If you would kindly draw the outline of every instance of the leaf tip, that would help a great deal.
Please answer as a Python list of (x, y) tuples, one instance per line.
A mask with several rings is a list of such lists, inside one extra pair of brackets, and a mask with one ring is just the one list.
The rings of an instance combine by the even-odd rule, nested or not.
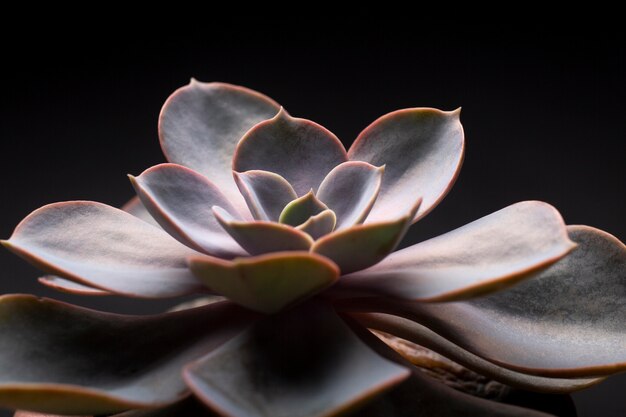
[(211, 208), (211, 209), (213, 213), (218, 219), (219, 220), (224, 220), (228, 218), (229, 217), (229, 213), (223, 208), (219, 206), (215, 205), (214, 204)]
[(567, 240), (567, 244), (566, 253), (569, 253), (575, 250), (579, 245), (579, 244), (575, 242), (568, 238)]
[(283, 106), (280, 106), (279, 110), (275, 117), (276, 118), (278, 119), (283, 118), (287, 118), (289, 117), (286, 111)]
[(270, 119), (269, 120), (269, 121), (274, 122), (281, 122), (287, 124), (293, 122), (294, 118), (285, 110), (283, 106), (280, 106), (279, 110), (275, 116)]
[(423, 201), (423, 197), (419, 197), (412, 206), (408, 215), (410, 218), (414, 218)]
[(232, 169), (232, 173), (234, 181), (236, 185), (242, 194), (245, 195), (250, 192), (248, 188), (246, 178), (247, 180), (248, 175), (246, 175), (246, 172), (239, 172), (234, 169)]
[(136, 177), (135, 176), (131, 174), (127, 174), (127, 177), (133, 186), (136, 186), (138, 182)]

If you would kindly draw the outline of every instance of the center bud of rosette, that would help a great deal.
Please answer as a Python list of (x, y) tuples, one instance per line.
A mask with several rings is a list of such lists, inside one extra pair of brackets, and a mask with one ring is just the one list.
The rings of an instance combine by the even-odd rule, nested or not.
[(315, 241), (336, 230), (343, 230), (363, 222), (375, 202), (382, 179), (384, 168), (373, 166), (365, 162), (349, 161), (336, 166), (324, 179), (318, 188), (317, 193), (312, 189), (299, 197), (294, 188), (287, 180), (278, 174), (269, 171), (253, 170), (240, 173), (234, 172), (235, 180), (253, 218), (252, 221), (241, 219), (224, 207), (214, 206), (213, 213), (224, 230), (244, 249), (253, 256), (271, 252), (310, 250)]
[[(235, 211), (216, 205), (212, 207), (212, 213), (227, 234), (253, 257), (236, 257), (233, 261), (223, 261), (199, 259), (191, 261), (191, 270), (214, 291), (250, 308), (265, 312), (277, 311), (304, 297), (312, 295), (333, 284), (341, 272), (334, 262), (315, 253), (317, 242), (322, 250), (325, 246), (322, 239), (328, 235), (331, 249), (335, 245), (332, 232), (340, 233), (364, 221), (375, 201), (381, 182), (384, 169), (375, 167), (364, 162), (344, 162), (331, 171), (320, 185), (316, 194), (313, 189), (299, 197), (290, 183), (278, 174), (266, 171), (254, 170), (233, 174), (254, 220), (245, 220)], [(359, 177), (361, 181), (360, 193), (354, 193)], [(349, 243), (340, 241), (339, 245), (344, 246)]]
[(314, 239), (318, 238), (333, 231), (336, 224), (336, 214), (317, 198), (312, 190), (304, 196), (294, 200), (287, 205), (283, 210), (279, 218), (279, 222), (293, 226), (307, 233)]

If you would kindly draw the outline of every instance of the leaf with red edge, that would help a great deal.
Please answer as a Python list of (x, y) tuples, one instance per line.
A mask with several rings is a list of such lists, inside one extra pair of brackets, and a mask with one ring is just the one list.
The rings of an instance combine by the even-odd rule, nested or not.
[(568, 226), (570, 237), (579, 245), (573, 252), (532, 279), (527, 280), (508, 290), (494, 293), (474, 300), (450, 303), (416, 303), (387, 298), (354, 300), (350, 311), (362, 310), (387, 313), (416, 321), (464, 349), (501, 366), (520, 372), (540, 376), (566, 378), (582, 378), (603, 376), (625, 371), (626, 365), (626, 340), (626, 328), (623, 321), (626, 316), (626, 246), (614, 237), (600, 230), (585, 226)]
[(390, 296), (405, 299), (425, 301), (448, 301), (468, 298), (500, 290), (529, 277), (559, 260), (575, 248), (575, 244), (569, 239), (564, 222), (557, 210), (544, 202), (529, 201), (514, 204), (450, 232), (393, 253), (377, 265), (342, 278), (341, 286), (349, 292), (358, 292)]
[(362, 417), (434, 417), (465, 417), (470, 416), (493, 417), (555, 417), (538, 411), (509, 405), (463, 393), (444, 384), (424, 374), (366, 329), (351, 320), (346, 320), (351, 328), (368, 347), (382, 357), (404, 366), (411, 370), (410, 377), (390, 390), (375, 398), (355, 415)]
[(267, 313), (274, 313), (294, 303), (317, 293), (333, 284), (340, 277), (337, 266), (324, 257), (306, 252), (289, 251), (291, 252), (279, 252), (247, 258), (238, 258), (232, 261), (227, 261), (216, 258), (196, 256), (189, 259), (189, 266), (193, 273), (212, 290), (232, 301), (256, 311)]
[(376, 166), (387, 165), (378, 197), (366, 221), (367, 223), (387, 220), (396, 213), (405, 211), (414, 205), (418, 198), (423, 198), (423, 202), (416, 214), (414, 222), (423, 217), (439, 203), (451, 188), (459, 173), (464, 153), (464, 135), (462, 126), (459, 120), (460, 110), (448, 112), (427, 108), (410, 108), (392, 112), (381, 117), (361, 132), (349, 150), (348, 155), (350, 160), (364, 161)]
[(112, 295), (110, 292), (102, 290), (53, 275), (48, 275), (39, 278), (38, 281), (43, 285), (61, 292), (72, 294), (87, 296), (101, 296)]
[(238, 243), (242, 247), (252, 255), (260, 255), (266, 253), (285, 251), (291, 250), (298, 251), (304, 251), (309, 250), (313, 242), (312, 238), (306, 233), (296, 229), (290, 226), (273, 222), (261, 221), (245, 222), (247, 221), (237, 221), (224, 210), (219, 207), (213, 207), (213, 212), (221, 225)]
[(343, 275), (367, 268), (379, 262), (395, 249), (407, 231), (415, 212), (419, 206), (419, 199), (417, 203), (409, 213), (394, 220), (358, 225), (326, 235), (317, 240), (312, 247), (311, 251), (327, 257), (339, 266)]
[(531, 375), (504, 368), (486, 360), (462, 348), (446, 339), (424, 326), (411, 320), (387, 314), (377, 313), (351, 313), (350, 316), (362, 325), (368, 328), (383, 331), (430, 349), (482, 375), (513, 387), (537, 392), (556, 393), (568, 393), (580, 390), (599, 383), (606, 379), (601, 377), (595, 378), (591, 377), (585, 378), (554, 378)]
[(33, 212), (18, 225), (10, 239), (2, 242), (6, 247), (45, 271), (89, 286), (122, 295), (153, 298), (170, 297), (202, 291), (203, 287), (187, 268), (186, 257), (197, 253), (176, 241), (164, 231), (118, 209), (97, 202), (67, 202), (47, 205)]
[(238, 213), (215, 185), (204, 176), (188, 168), (174, 164), (160, 164), (147, 169), (137, 177), (129, 176), (132, 184), (144, 205), (161, 226), (172, 236), (182, 243), (198, 251), (220, 257), (233, 257), (247, 254), (237, 244), (223, 229), (215, 218), (211, 209), (215, 205), (219, 206), (233, 214)]
[(251, 170), (261, 170), (273, 172), (280, 175), (290, 183), (298, 195), (305, 195), (310, 189), (316, 190), (324, 178), (334, 167), (347, 160), (347, 155), (344, 147), (334, 134), (321, 126), (311, 121), (290, 116), (282, 109), (274, 118), (261, 122), (248, 131), (238, 144), (233, 159), (233, 170), (240, 172)]
[(274, 117), (280, 109), (279, 105), (267, 96), (247, 88), (219, 82), (205, 83), (192, 79), (190, 84), (178, 89), (168, 98), (163, 107), (159, 119), (159, 135), (162, 149), (169, 162), (186, 166), (204, 175), (217, 185), (235, 207), (243, 213), (247, 210), (246, 205), (234, 182), (231, 172), (231, 160), (238, 142), (247, 131), (259, 122)]
[(272, 221), (277, 222), (282, 211), (287, 204), (293, 200), (297, 199), (297, 195), (290, 184), (281, 176), (271, 172), (259, 170), (252, 170), (240, 173), (233, 171), (234, 178), (255, 220)]
[(369, 213), (378, 195), (384, 172), (384, 167), (376, 167), (365, 162), (355, 161), (348, 161), (337, 166), (325, 177), (318, 190), (317, 197), (327, 205), (337, 216), (336, 230), (340, 230), (363, 222)]
[(314, 239), (317, 239), (333, 231), (336, 224), (336, 214), (331, 210), (327, 209), (315, 215), (311, 216), (308, 220), (296, 227), (296, 229), (305, 232)]

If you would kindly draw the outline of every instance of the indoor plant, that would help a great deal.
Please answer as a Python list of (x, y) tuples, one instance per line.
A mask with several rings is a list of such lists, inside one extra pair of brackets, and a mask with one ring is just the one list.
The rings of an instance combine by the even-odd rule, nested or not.
[(542, 202), (517, 203), (456, 230), (391, 254), (411, 223), (426, 215), (448, 191), (462, 163), (464, 140), (458, 113), (427, 109), (403, 109), (384, 116), (365, 129), (347, 153), (335, 135), (311, 121), (291, 117), (269, 98), (250, 90), (221, 83), (204, 84), (194, 81), (168, 98), (159, 121), (162, 148), (169, 161), (130, 178), (140, 198), (127, 207), (136, 217), (102, 204), (90, 202), (57, 203), (39, 209), (23, 220), (5, 246), (54, 275), (40, 279), (45, 285), (84, 294), (112, 293), (141, 297), (166, 297), (211, 291), (229, 299), (193, 309), (151, 317), (109, 315), (27, 296), (5, 296), (0, 302), (2, 339), (0, 404), (43, 412), (103, 414), (138, 408), (174, 407), (160, 413), (188, 415), (197, 404), (184, 399), (190, 390), (213, 410), (232, 416), (326, 416), (355, 408), (364, 400), (400, 385), (369, 408), (390, 407), (399, 390), (412, 390), (415, 397), (415, 415), (541, 415), (533, 412), (468, 396), (427, 380), (364, 330), (373, 327), (416, 341), (507, 384), (549, 392), (565, 392), (586, 387), (626, 367), (623, 318), (626, 250), (622, 243), (604, 232), (586, 226), (566, 226), (556, 210)]

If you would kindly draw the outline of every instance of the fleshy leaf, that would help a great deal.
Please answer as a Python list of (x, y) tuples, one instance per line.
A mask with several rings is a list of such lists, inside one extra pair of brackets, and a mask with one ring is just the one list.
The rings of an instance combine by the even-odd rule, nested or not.
[(338, 215), (336, 229), (340, 230), (363, 222), (369, 213), (377, 197), (383, 176), (384, 167), (376, 167), (365, 162), (355, 161), (349, 161), (335, 167), (322, 182), (316, 196)]
[(419, 206), (419, 200), (411, 211), (404, 216), (391, 221), (364, 224), (355, 226), (323, 236), (313, 244), (311, 251), (327, 257), (337, 264), (341, 270), (342, 275), (361, 270), (376, 264), (382, 260), (394, 250), (405, 234), (415, 213)]
[(298, 226), (308, 221), (310, 217), (314, 216), (328, 209), (328, 207), (316, 197), (312, 190), (302, 196), (292, 201), (284, 207), (279, 217), (279, 222), (293, 226)]
[(378, 356), (362, 343), (328, 306), (307, 304), (266, 319), (185, 369), (185, 377), (190, 387), (198, 397), (222, 415), (242, 417), (311, 417), (334, 416), (353, 408), (360, 403), (398, 383), (407, 377), (408, 371), (404, 368)]
[(279, 105), (268, 97), (257, 92), (243, 87), (222, 83), (203, 83), (192, 79), (190, 84), (177, 90), (168, 98), (163, 107), (159, 119), (159, 135), (162, 149), (168, 161), (186, 166), (204, 175), (216, 184), (242, 214), (247, 210), (245, 203), (234, 182), (231, 171), (231, 162), (237, 143), (248, 130), (261, 121), (274, 117), (280, 109)]
[(347, 322), (358, 337), (380, 356), (411, 369), (410, 377), (387, 392), (375, 398), (354, 416), (361, 417), (465, 417), (469, 416), (492, 417), (556, 417), (540, 412), (509, 405), (463, 393), (437, 381), (419, 371), (410, 363), (376, 337), (369, 331), (348, 318)]
[(189, 393), (180, 375), (181, 367), (205, 354), (237, 334), (255, 318), (252, 314), (226, 301), (200, 308), (152, 316), (131, 316), (103, 313), (33, 296), (9, 295), (0, 297), (0, 406), (58, 414), (107, 414), (131, 408), (160, 407), (181, 399)]
[(347, 160), (346, 150), (336, 136), (326, 129), (312, 121), (290, 117), (286, 112), (281, 110), (274, 118), (261, 122), (245, 134), (237, 146), (233, 160), (233, 170), (240, 172), (251, 170), (263, 170), (277, 173), (283, 177), (291, 184), (298, 195), (304, 195), (311, 189), (316, 190), (326, 175), (336, 166)]
[(579, 244), (576, 250), (534, 278), (525, 281), (512, 288), (470, 301), (450, 303), (420, 303), (386, 299), (370, 302), (370, 310), (401, 316), (421, 323), (462, 348), (501, 366), (521, 372), (541, 376), (570, 378), (603, 376), (626, 370), (626, 336), (624, 318), (626, 314), (626, 246), (608, 233), (585, 226), (568, 226), (570, 237)]
[(290, 202), (298, 198), (292, 187), (284, 178), (277, 174), (271, 172), (259, 170), (252, 170), (241, 173), (233, 172), (234, 177), (238, 187), (246, 202), (253, 216), (257, 220), (272, 221), (277, 222), (284, 207)]
[(138, 197), (134, 196), (125, 204), (120, 209), (150, 224), (154, 226), (161, 227), (148, 211)]
[(202, 291), (203, 287), (187, 268), (186, 257), (197, 253), (176, 241), (164, 231), (118, 209), (97, 202), (67, 202), (47, 205), (33, 212), (18, 225), (10, 239), (2, 242), (6, 247), (44, 271), (90, 286), (117, 294), (139, 297), (169, 297)]
[(274, 313), (296, 302), (313, 295), (333, 284), (340, 277), (337, 266), (324, 257), (306, 252), (291, 251), (275, 253), (246, 258), (238, 258), (230, 262), (216, 258), (195, 256), (189, 259), (189, 265), (192, 271), (207, 287), (230, 300), (253, 310), (269, 314)]
[(379, 313), (354, 313), (349, 315), (367, 328), (383, 331), (430, 349), (480, 374), (514, 387), (527, 390), (554, 393), (568, 393), (586, 388), (604, 380), (604, 378), (551, 378), (525, 374), (504, 368), (475, 355), (442, 337), (426, 327), (405, 318)]
[(311, 217), (307, 221), (296, 227), (296, 229), (303, 231), (310, 235), (313, 239), (317, 239), (333, 231), (336, 224), (336, 214), (331, 210), (325, 210)]
[(414, 108), (395, 111), (381, 117), (375, 121), (360, 134), (348, 152), (350, 160), (366, 161), (376, 166), (387, 165), (378, 197), (366, 222), (376, 222), (389, 219), (395, 213), (406, 211), (415, 204), (418, 198), (423, 198), (423, 202), (416, 214), (415, 221), (424, 216), (440, 202), (450, 189), (458, 174), (463, 159), (464, 147), (464, 134), (459, 118), (460, 110), (449, 112), (426, 108)]
[(52, 275), (48, 275), (37, 279), (41, 284), (58, 291), (73, 294), (88, 296), (100, 296), (111, 295), (111, 293), (106, 291), (82, 284), (76, 282)]
[(295, 251), (308, 251), (313, 242), (312, 238), (306, 233), (287, 225), (266, 221), (258, 221), (248, 222), (236, 220), (220, 207), (214, 207), (213, 209), (215, 216), (222, 226), (238, 244), (252, 255), (258, 255), (266, 253), (294, 250)]
[(428, 301), (447, 301), (473, 297), (501, 289), (528, 277), (562, 258), (576, 246), (568, 237), (565, 224), (556, 209), (546, 203), (530, 201), (512, 205), (445, 234), (398, 251), (392, 254), (377, 265), (343, 278), (340, 284), (345, 289), (375, 294), (383, 294), (406, 299)]
[(194, 249), (214, 256), (227, 257), (246, 255), (236, 242), (225, 232), (213, 215), (212, 206), (217, 205), (234, 214), (236, 211), (217, 187), (202, 175), (188, 168), (174, 164), (162, 164), (149, 168), (137, 177), (129, 176), (138, 195), (145, 206), (152, 215), (167, 232), (182, 243)]

